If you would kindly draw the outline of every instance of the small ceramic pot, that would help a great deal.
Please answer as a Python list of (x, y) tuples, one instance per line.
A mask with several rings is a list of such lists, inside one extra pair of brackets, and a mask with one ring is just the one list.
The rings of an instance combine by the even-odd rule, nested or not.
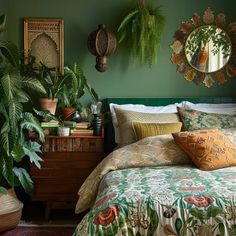
[(69, 136), (70, 134), (70, 128), (68, 127), (58, 127), (58, 131), (57, 129), (58, 133), (58, 136)]

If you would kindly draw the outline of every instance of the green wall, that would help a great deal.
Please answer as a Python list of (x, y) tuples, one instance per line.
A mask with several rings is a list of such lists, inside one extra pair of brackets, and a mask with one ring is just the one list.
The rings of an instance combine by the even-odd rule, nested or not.
[[(7, 15), (8, 15), (8, 9), (9, 11), (8, 5), (9, 7), (9, 2), (6, 0), (0, 0), (0, 15), (4, 14)], [(0, 39), (4, 39), (7, 38), (7, 30), (4, 31), (4, 32), (0, 34)]]
[(10, 6), (8, 14), (8, 37), (23, 47), (23, 17), (40, 17), (51, 18), (56, 17), (63, 18), (65, 22), (65, 63), (71, 65), (76, 61), (81, 64), (88, 79), (92, 85), (102, 98), (109, 97), (146, 97), (207, 96), (231, 96), (235, 95), (236, 79), (232, 79), (224, 85), (214, 87), (209, 89), (203, 86), (196, 86), (194, 83), (184, 80), (183, 75), (176, 72), (176, 66), (170, 62), (171, 51), (169, 46), (173, 41), (173, 34), (179, 27), (182, 21), (190, 19), (194, 11), (200, 14), (209, 6), (217, 13), (222, 12), (226, 14), (228, 22), (236, 20), (235, 11), (236, 5), (235, 0), (161, 0), (157, 1), (151, 0), (155, 5), (162, 5), (163, 12), (167, 18), (167, 22), (165, 31), (162, 37), (161, 47), (158, 56), (158, 64), (151, 69), (147, 67), (141, 67), (128, 58), (125, 54), (122, 46), (118, 45), (116, 52), (108, 58), (109, 62), (109, 69), (104, 73), (97, 72), (94, 67), (95, 63), (95, 57), (88, 52), (86, 44), (87, 37), (90, 32), (96, 29), (98, 24), (103, 23), (107, 25), (111, 30), (115, 30), (121, 20), (129, 10), (131, 5), (137, 2), (136, 0), (121, 0), (117, 1), (105, 0), (100, 1), (96, 0), (69, 0), (65, 1), (59, 0), (7, 0)]

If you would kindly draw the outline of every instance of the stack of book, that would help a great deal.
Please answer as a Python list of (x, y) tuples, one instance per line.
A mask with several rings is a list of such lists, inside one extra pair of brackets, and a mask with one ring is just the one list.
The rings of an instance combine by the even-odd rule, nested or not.
[(53, 128), (61, 126), (60, 125), (58, 121), (52, 121), (48, 122), (41, 122), (41, 127), (44, 128)]
[(81, 123), (77, 123), (75, 129), (71, 129), (71, 135), (74, 136), (92, 136), (93, 134), (93, 129), (91, 129), (91, 124), (88, 122), (79, 122)]

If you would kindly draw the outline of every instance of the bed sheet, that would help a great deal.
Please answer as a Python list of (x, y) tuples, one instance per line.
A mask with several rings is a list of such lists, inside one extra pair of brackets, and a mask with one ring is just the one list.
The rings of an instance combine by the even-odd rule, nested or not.
[(160, 236), (171, 235), (190, 236), (231, 236), (236, 235), (236, 167), (232, 167), (208, 172), (200, 170), (193, 166), (185, 165), (180, 165), (176, 166), (165, 166), (134, 168), (130, 168), (112, 171), (106, 174), (100, 183), (96, 200), (92, 208), (83, 219), (74, 232), (74, 236), (85, 236), (89, 235), (94, 236), (98, 235), (109, 236), (117, 235), (120, 236), (149, 236), (153, 235)]

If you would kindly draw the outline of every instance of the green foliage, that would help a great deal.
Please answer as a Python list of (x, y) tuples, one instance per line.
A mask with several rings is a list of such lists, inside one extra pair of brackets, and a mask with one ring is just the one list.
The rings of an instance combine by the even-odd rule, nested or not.
[(22, 73), (26, 76), (24, 77), (34, 78), (40, 82), (45, 90), (47, 98), (52, 99), (53, 99), (57, 98), (60, 92), (63, 88), (63, 83), (65, 78), (63, 76), (59, 76), (55, 67), (51, 68), (42, 63), (43, 62), (38, 63), (36, 62), (36, 58), (33, 56), (31, 56), (27, 65), (22, 65)]
[(73, 69), (66, 67), (64, 69), (64, 82), (63, 89), (60, 93), (59, 100), (59, 106), (64, 107), (72, 107), (81, 112), (82, 106), (81, 102), (80, 104), (80, 99), (85, 93), (86, 90), (90, 95), (93, 102), (97, 102), (99, 99), (97, 94), (93, 88), (91, 87), (86, 78), (84, 74), (82, 69), (78, 63), (75, 63)]
[(221, 50), (225, 58), (229, 56), (230, 56), (231, 50), (231, 45), (230, 40), (224, 31), (220, 29), (213, 25), (209, 25), (211, 26), (204, 26), (200, 28), (198, 28), (191, 33), (186, 41), (185, 49), (186, 53), (192, 57), (197, 51), (198, 50), (203, 50), (210, 41), (213, 43), (211, 52), (215, 55), (216, 54)]
[[(13, 43), (0, 41), (0, 91), (2, 91), (0, 97), (0, 192), (5, 192), (5, 187), (22, 185), (27, 193), (31, 193), (33, 188), (33, 183), (29, 175), (25, 169), (16, 167), (24, 158), (28, 157), (30, 162), (34, 163), (39, 168), (41, 159), (37, 154), (40, 150), (40, 145), (37, 143), (29, 140), (28, 135), (28, 131), (33, 131), (39, 134), (40, 141), (44, 141), (44, 134), (37, 119), (31, 113), (23, 111), (23, 103), (28, 102), (30, 98), (28, 91), (32, 90), (38, 93), (45, 93), (45, 90), (40, 82), (36, 79), (28, 77), (28, 78), (21, 76), (19, 69), (20, 62), (19, 58), (20, 58), (18, 49)], [(5, 17), (0, 16), (0, 32), (3, 31), (3, 23), (5, 26)]]
[(119, 37), (119, 43), (125, 42), (130, 52), (133, 57), (138, 59), (141, 65), (148, 64), (150, 68), (152, 65), (156, 63), (157, 59), (157, 53), (160, 46), (161, 39), (161, 35), (163, 31), (165, 24), (165, 18), (162, 14), (160, 7), (154, 7), (149, 4), (144, 4), (143, 1), (140, 1), (137, 7), (126, 16), (121, 23), (118, 29)]

